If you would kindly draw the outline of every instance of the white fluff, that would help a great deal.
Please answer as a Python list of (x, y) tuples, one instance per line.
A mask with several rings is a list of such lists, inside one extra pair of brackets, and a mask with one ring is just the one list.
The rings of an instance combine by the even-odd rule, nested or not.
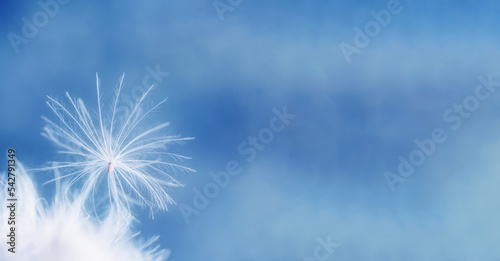
[(144, 109), (145, 100), (154, 85), (149, 88), (132, 107), (130, 111), (117, 110), (123, 79), (122, 77), (113, 102), (108, 113), (103, 113), (102, 108), (99, 81), (97, 77), (97, 99), (98, 105), (95, 111), (88, 111), (82, 99), (74, 99), (67, 93), (68, 105), (50, 96), (47, 103), (58, 119), (58, 123), (43, 117), (47, 124), (42, 134), (58, 146), (59, 152), (72, 157), (70, 161), (54, 162), (52, 166), (43, 169), (48, 170), (60, 169), (62, 173), (61, 179), (69, 178), (69, 188), (82, 184), (78, 187), (82, 199), (90, 205), (94, 204), (94, 192), (100, 188), (99, 198), (107, 200), (110, 206), (130, 208), (130, 203), (138, 203), (151, 209), (152, 214), (155, 209), (166, 210), (169, 203), (174, 203), (164, 188), (181, 185), (170, 175), (176, 171), (195, 171), (189, 168), (172, 162), (189, 158), (169, 152), (165, 149), (170, 144), (192, 139), (167, 135), (163, 133), (169, 124), (165, 122), (150, 128), (141, 127), (143, 120), (154, 110), (163, 103), (165, 99), (149, 109)]
[[(0, 234), (4, 235), (0, 255), (0, 261), (130, 261), (158, 261), (167, 259), (171, 252), (154, 247), (157, 236), (145, 241), (140, 240), (137, 233), (131, 233), (134, 219), (131, 210), (131, 203), (149, 207), (152, 213), (154, 209), (167, 210), (167, 204), (173, 202), (164, 188), (181, 185), (169, 174), (177, 170), (194, 171), (190, 169), (168, 161), (188, 158), (166, 151), (166, 146), (172, 143), (192, 139), (165, 135), (161, 133), (169, 124), (163, 123), (151, 128), (139, 130), (143, 120), (165, 100), (148, 110), (143, 109), (144, 100), (153, 86), (132, 106), (132, 111), (118, 116), (117, 107), (123, 79), (123, 75), (113, 104), (107, 118), (103, 121), (99, 82), (97, 78), (97, 93), (98, 107), (95, 114), (87, 110), (82, 100), (73, 98), (66, 92), (70, 106), (65, 106), (61, 102), (49, 96), (48, 104), (59, 120), (58, 124), (46, 118), (47, 125), (44, 129), (43, 135), (56, 144), (60, 152), (72, 157), (66, 161), (49, 162), (50, 166), (40, 169), (53, 172), (56, 190), (54, 200), (50, 203), (40, 197), (32, 179), (18, 161), (16, 168), (16, 222), (15, 226), (16, 240), (15, 253), (9, 252), (7, 241), (10, 228), (8, 221), (10, 210), (6, 207), (9, 203), (6, 193), (8, 185), (4, 182), (0, 184), (0, 204)], [(7, 177), (5, 172), (1, 178)]]
[[(125, 209), (114, 209), (105, 214), (103, 219), (98, 221), (89, 217), (82, 208), (77, 196), (75, 201), (64, 197), (58, 193), (54, 201), (50, 204), (38, 196), (37, 190), (32, 180), (23, 167), (18, 164), (16, 174), (16, 188), (18, 200), (16, 204), (16, 253), (7, 252), (8, 245), (6, 244), (9, 227), (6, 222), (10, 212), (5, 206), (8, 204), (6, 198), (6, 183), (1, 183), (1, 188), (0, 200), (2, 207), (0, 211), (1, 222), (0, 230), (3, 240), (0, 252), (0, 260), (5, 261), (102, 261), (155, 261), (166, 260), (171, 252), (153, 247), (156, 237), (144, 242), (130, 232), (133, 219), (132, 215)], [(2, 173), (2, 177), (6, 177), (6, 173)]]

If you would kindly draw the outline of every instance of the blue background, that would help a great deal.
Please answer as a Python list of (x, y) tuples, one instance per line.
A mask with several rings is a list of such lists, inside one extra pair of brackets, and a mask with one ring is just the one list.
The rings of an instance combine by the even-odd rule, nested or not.
[[(103, 100), (110, 101), (122, 72), (126, 73), (124, 88), (129, 95), (147, 73), (147, 66), (169, 73), (154, 92), (153, 102), (167, 95), (168, 100), (155, 115), (156, 121), (171, 121), (170, 131), (197, 139), (172, 148), (174, 152), (193, 157), (185, 163), (198, 172), (176, 175), (186, 187), (173, 190), (171, 195), (178, 204), (192, 205), (193, 189), (202, 189), (211, 179), (208, 172), (223, 170), (229, 160), (237, 160), (244, 169), (197, 215), (192, 215), (188, 225), (177, 206), (172, 206), (167, 213), (158, 213), (151, 220), (147, 210), (137, 212), (139, 221), (135, 228), (145, 237), (160, 234), (160, 246), (171, 249), (173, 260), (302, 260), (314, 254), (318, 238), (330, 237), (340, 245), (327, 260), (500, 260), (500, 226), (499, 126), (500, 92), (492, 93), (455, 131), (443, 119), (443, 113), (474, 93), (480, 75), (500, 80), (498, 17), (499, 2), (495, 1), (401, 1), (402, 12), (392, 16), (391, 22), (347, 63), (339, 47), (340, 42), (354, 43), (354, 27), (363, 28), (372, 18), (369, 11), (385, 9), (389, 1), (271, 1), (245, 0), (221, 20), (210, 0), (132, 1), (69, 1), (25, 44), (20, 44), (16, 53), (7, 36), (11, 32), (22, 35), (23, 17), (30, 19), (42, 9), (36, 1), (5, 1), (0, 4), (0, 120), (1, 150), (15, 146), (19, 160), (31, 168), (59, 158), (55, 147), (40, 135), (43, 125), (41, 114), (55, 119), (45, 102), (47, 95), (63, 98), (65, 91), (84, 99), (90, 107), (96, 108), (95, 71), (101, 75)], [(443, 128), (448, 138), (392, 193), (383, 175), (387, 170), (396, 174), (400, 155), (407, 158), (416, 147), (414, 140), (428, 139), (435, 128)], [(274, 109), (285, 108), (297, 117), (248, 163), (237, 149), (239, 144), (269, 125)], [(50, 179), (50, 173), (35, 176), (39, 183)], [(43, 194), (50, 196), (50, 187), (45, 187)]]

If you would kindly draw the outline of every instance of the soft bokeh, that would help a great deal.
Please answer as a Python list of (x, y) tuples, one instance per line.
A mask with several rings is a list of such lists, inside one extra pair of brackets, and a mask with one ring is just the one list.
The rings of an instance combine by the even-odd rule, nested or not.
[[(143, 79), (152, 69), (170, 73), (167, 77), (150, 77), (149, 83), (158, 82), (157, 101), (168, 95), (168, 101), (150, 120), (158, 122), (171, 121), (171, 133), (197, 137), (194, 141), (170, 148), (175, 152), (193, 157), (186, 164), (199, 172), (176, 176), (186, 187), (170, 191), (177, 205), (151, 219), (147, 210), (135, 210), (141, 223), (137, 228), (145, 238), (160, 234), (159, 245), (170, 250), (172, 260), (308, 260), (319, 246), (318, 239), (330, 239), (339, 245), (327, 260), (500, 260), (500, 212), (499, 113), (500, 91), (494, 92), (466, 117), (455, 131), (442, 115), (475, 93), (480, 76), (500, 81), (497, 1), (460, 1), (400, 0), (402, 11), (391, 16), (391, 20), (348, 64), (339, 46), (343, 42), (353, 44), (356, 26), (363, 29), (367, 23), (374, 20), (370, 12), (385, 9), (390, 1), (244, 1), (224, 14), (224, 20), (220, 19), (211, 1), (69, 1), (26, 43), (20, 44), (16, 53), (7, 36), (10, 32), (22, 35), (23, 17), (30, 19), (42, 9), (36, 1), (23, 2), (7, 0), (0, 3), (0, 80), (0, 150), (15, 146), (18, 158), (30, 167), (37, 167), (58, 157), (55, 147), (40, 135), (43, 124), (40, 115), (53, 117), (46, 103), (46, 95), (63, 97), (65, 91), (84, 99), (89, 107), (96, 106), (94, 72), (101, 74), (104, 101), (110, 102), (122, 71), (126, 73), (124, 87), (132, 99), (141, 93)], [(441, 128), (447, 137), (403, 183), (392, 192), (383, 175), (388, 171), (398, 173), (399, 155), (407, 158), (417, 146), (413, 141), (429, 139), (436, 128)], [(208, 173), (222, 171), (234, 159), (242, 169), (205, 207), (189, 217), (189, 224), (178, 206), (192, 206), (195, 193), (214, 181)], [(268, 127), (276, 109), (284, 109), (295, 116), (249, 163), (238, 151), (238, 146)], [(38, 173), (39, 184), (50, 179), (50, 173)], [(44, 195), (50, 198), (52, 186), (45, 186)]]

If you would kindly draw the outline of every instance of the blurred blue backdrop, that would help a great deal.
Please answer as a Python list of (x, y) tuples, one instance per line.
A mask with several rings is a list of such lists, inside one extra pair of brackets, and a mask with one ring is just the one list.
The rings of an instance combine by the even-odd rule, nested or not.
[[(169, 74), (158, 78), (153, 100), (168, 96), (168, 101), (154, 117), (159, 121), (170, 121), (172, 133), (197, 137), (194, 141), (171, 148), (174, 152), (193, 157), (185, 163), (199, 172), (175, 176), (186, 186), (170, 192), (178, 205), (150, 219), (148, 211), (139, 212), (137, 228), (144, 238), (160, 234), (160, 246), (171, 249), (173, 260), (319, 260), (315, 255), (322, 239), (341, 244), (331, 253), (321, 248), (319, 253), (332, 260), (500, 260), (500, 182), (498, 152), (500, 137), (500, 92), (493, 92), (470, 111), (456, 130), (443, 117), (448, 110), (474, 95), (481, 76), (500, 82), (498, 1), (432, 1), (428, 0), (334, 1), (216, 1), (219, 13), (211, 0), (133, 1), (70, 1), (46, 12), (37, 1), (5, 1), (0, 4), (0, 121), (1, 151), (14, 146), (20, 160), (30, 167), (36, 167), (58, 158), (55, 147), (40, 135), (43, 126), (42, 115), (53, 117), (45, 103), (47, 95), (62, 97), (66, 91), (96, 107), (94, 72), (100, 73), (104, 100), (110, 101), (122, 72), (126, 73), (124, 90), (132, 99), (141, 93), (142, 79), (154, 69)], [(398, 175), (399, 156), (406, 158), (419, 147), (413, 141), (428, 139), (435, 128), (441, 128), (447, 137), (404, 182), (396, 184), (393, 193), (384, 175), (388, 171)], [(178, 206), (194, 206), (195, 190), (202, 191), (212, 180), (208, 173), (222, 171), (232, 159), (240, 164), (242, 171), (203, 208), (186, 217)], [(238, 146), (268, 127), (275, 110), (282, 110), (297, 116), (248, 162), (247, 155), (238, 153)], [(377, 21), (370, 12), (388, 9), (388, 5), (398, 5), (398, 13), (391, 13), (390, 21), (360, 40), (354, 27), (364, 30), (369, 22)], [(344, 41), (358, 49), (347, 60), (340, 46)], [(34, 19), (36, 30), (22, 29), (25, 23)], [(49, 173), (35, 177), (40, 184), (49, 179)], [(355, 39), (367, 46), (355, 46)]]

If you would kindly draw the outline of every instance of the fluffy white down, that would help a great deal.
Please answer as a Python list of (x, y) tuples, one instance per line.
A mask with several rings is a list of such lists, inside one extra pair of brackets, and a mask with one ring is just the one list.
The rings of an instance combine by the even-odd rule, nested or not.
[[(154, 247), (156, 237), (146, 241), (141, 240), (135, 235), (130, 232), (133, 218), (128, 210), (112, 210), (100, 221), (89, 218), (79, 205), (78, 198), (71, 200), (63, 199), (59, 194), (53, 203), (49, 204), (38, 196), (37, 190), (32, 180), (23, 167), (18, 165), (16, 171), (16, 191), (18, 200), (16, 204), (16, 243), (15, 254), (8, 251), (7, 237), (10, 227), (7, 222), (10, 212), (7, 206), (7, 191), (5, 181), (0, 184), (1, 189), (0, 200), (2, 206), (0, 212), (0, 233), (2, 237), (0, 251), (0, 261), (86, 261), (90, 260), (97, 261), (155, 261), (166, 260), (170, 254), (169, 250), (164, 250)], [(6, 173), (2, 173), (2, 180), (6, 177)]]

